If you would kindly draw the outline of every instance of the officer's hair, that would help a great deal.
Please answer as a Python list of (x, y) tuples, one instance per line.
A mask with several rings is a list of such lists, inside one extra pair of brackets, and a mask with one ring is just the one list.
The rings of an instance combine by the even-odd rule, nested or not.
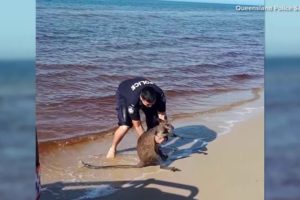
[(156, 94), (155, 90), (151, 87), (149, 86), (144, 87), (141, 91), (141, 94), (140, 94), (143, 100), (146, 100), (147, 102), (152, 103), (156, 101)]

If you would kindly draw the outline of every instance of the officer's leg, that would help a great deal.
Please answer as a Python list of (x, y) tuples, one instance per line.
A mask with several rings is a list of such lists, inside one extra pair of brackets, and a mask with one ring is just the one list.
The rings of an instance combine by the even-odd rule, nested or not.
[(123, 138), (130, 128), (129, 126), (125, 125), (121, 125), (121, 127), (120, 125), (116, 131), (115, 130), (114, 136), (111, 147), (110, 148), (106, 156), (106, 158), (114, 158), (116, 153), (117, 147), (120, 142)]
[(114, 134), (114, 138), (113, 139), (112, 144), (106, 156), (106, 158), (114, 158), (115, 156), (118, 144), (119, 144), (125, 135), (132, 126), (132, 123), (127, 111), (125, 101), (122, 99), (118, 99), (117, 102), (118, 106), (117, 108), (118, 118), (119, 122), (118, 123), (119, 127), (117, 129)]

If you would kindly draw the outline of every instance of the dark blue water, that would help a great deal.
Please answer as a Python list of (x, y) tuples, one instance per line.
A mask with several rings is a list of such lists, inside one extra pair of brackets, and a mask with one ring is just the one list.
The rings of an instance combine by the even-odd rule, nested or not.
[(263, 83), (264, 47), (264, 13), (235, 12), (235, 5), (210, 4), (163, 1), (113, 0), (109, 1), (89, 0), (84, 1), (38, 0), (37, 5), (37, 123), (39, 138), (45, 140), (57, 139), (92, 133), (97, 133), (116, 127), (116, 120), (114, 96), (119, 83), (124, 79), (136, 76), (145, 76), (161, 87), (167, 95), (168, 112), (171, 117), (184, 112), (193, 112), (199, 109), (205, 110), (212, 107), (210, 97), (221, 93), (244, 90), (262, 87)]
[(300, 141), (299, 128), (300, 120), (299, 116), (300, 112), (300, 67), (300, 58), (269, 58), (266, 60), (265, 87), (265, 142), (265, 192), (267, 200), (287, 199), (292, 200), (300, 199), (300, 153)]
[(34, 186), (35, 182), (35, 108), (35, 79), (34, 60), (25, 61), (27, 60), (22, 61), (0, 61), (0, 159), (0, 189), (1, 199), (6, 200), (13, 200), (17, 199), (32, 200), (35, 196), (35, 190)]

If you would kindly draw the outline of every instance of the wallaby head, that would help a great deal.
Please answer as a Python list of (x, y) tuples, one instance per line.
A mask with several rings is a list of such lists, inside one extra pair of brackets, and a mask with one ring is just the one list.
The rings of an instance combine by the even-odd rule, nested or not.
[(160, 122), (157, 128), (155, 135), (159, 136), (160, 137), (168, 137), (173, 136), (173, 132), (174, 128), (168, 121), (160, 120)]

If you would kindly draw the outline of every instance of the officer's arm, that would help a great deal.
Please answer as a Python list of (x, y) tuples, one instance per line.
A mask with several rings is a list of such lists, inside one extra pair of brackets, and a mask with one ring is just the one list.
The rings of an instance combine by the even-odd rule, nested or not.
[(140, 136), (144, 133), (144, 129), (142, 125), (140, 120), (132, 120), (133, 126), (135, 128), (136, 132), (138, 135), (139, 136)]
[(157, 103), (158, 105), (158, 116), (160, 120), (167, 121), (166, 108), (166, 99), (164, 94), (161, 90), (161, 93), (160, 98), (159, 98)]
[(166, 112), (158, 112), (158, 116), (160, 120), (167, 121), (167, 119)]

